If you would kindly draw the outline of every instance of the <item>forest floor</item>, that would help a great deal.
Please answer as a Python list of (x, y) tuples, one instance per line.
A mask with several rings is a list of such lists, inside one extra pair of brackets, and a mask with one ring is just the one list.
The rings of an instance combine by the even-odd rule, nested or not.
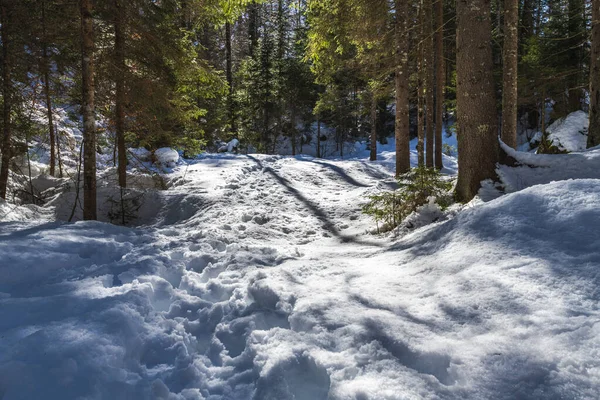
[[(388, 158), (372, 164), (363, 159), (339, 160), (253, 155), (206, 155), (169, 174), (168, 188), (151, 197), (155, 211), (136, 229), (95, 222), (3, 222), (0, 230), (0, 399), (195, 399), (320, 400), (331, 399), (522, 399), (595, 398), (600, 390), (600, 180), (585, 175), (600, 170), (600, 148), (586, 153), (564, 155), (553, 167), (505, 169), (500, 172), (515, 192), (490, 201), (472, 202), (452, 216), (399, 237), (370, 235), (374, 223), (360, 212), (367, 194), (395, 187)], [(560, 176), (564, 165), (571, 165), (569, 177)]]

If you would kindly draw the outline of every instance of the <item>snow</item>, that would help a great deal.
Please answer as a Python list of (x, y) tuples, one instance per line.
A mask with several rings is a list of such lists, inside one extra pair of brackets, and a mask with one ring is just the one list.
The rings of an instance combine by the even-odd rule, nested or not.
[(162, 167), (171, 168), (175, 167), (178, 162), (180, 157), (178, 152), (170, 148), (160, 148), (154, 151), (154, 155), (156, 159), (157, 164)]
[(556, 121), (547, 128), (548, 137), (558, 148), (572, 152), (576, 152), (585, 150), (587, 145), (587, 135), (589, 124), (589, 117), (587, 113), (581, 110), (572, 113), (567, 116)]
[[(600, 181), (598, 177), (600, 150), (552, 156), (510, 153), (525, 166), (499, 171), (511, 193), (490, 201), (470, 204), (441, 218), (438, 209), (429, 203), (413, 218), (416, 226), (439, 219), (394, 239), (365, 233), (374, 223), (359, 211), (368, 194), (394, 187), (392, 143), (380, 147), (379, 161), (369, 162), (363, 148), (345, 160), (260, 155), (206, 154), (166, 175), (168, 190), (152, 190), (139, 227), (127, 228), (100, 222), (26, 222), (27, 216), (0, 224), (0, 395), (5, 400), (37, 398), (43, 392), (45, 399), (246, 399), (269, 400), (371, 399), (596, 398), (600, 387), (600, 320), (598, 283), (600, 262)], [(456, 171), (456, 160), (445, 156), (446, 174)], [(151, 176), (139, 185), (149, 188)], [(40, 187), (52, 185), (40, 179)]]
[(598, 179), (600, 175), (600, 148), (596, 147), (583, 152), (575, 152), (567, 154), (559, 154), (553, 155), (528, 153), (515, 151), (505, 144), (501, 143), (502, 147), (507, 154), (515, 159), (521, 165), (514, 168), (502, 165), (498, 165), (497, 172), (507, 192), (514, 192), (535, 185), (549, 183), (555, 181), (574, 179)]

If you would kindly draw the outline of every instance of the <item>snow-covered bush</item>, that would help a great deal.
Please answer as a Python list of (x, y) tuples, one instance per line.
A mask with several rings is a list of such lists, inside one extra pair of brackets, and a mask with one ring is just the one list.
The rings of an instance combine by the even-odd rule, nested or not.
[(170, 148), (160, 148), (154, 151), (154, 156), (158, 165), (164, 167), (171, 168), (175, 167), (178, 162), (180, 157), (177, 151)]
[(373, 217), (377, 225), (377, 232), (388, 231), (396, 227), (407, 217), (425, 204), (432, 203), (432, 198), (443, 209), (449, 205), (451, 201), (450, 191), (452, 186), (451, 182), (444, 180), (440, 172), (434, 168), (418, 167), (405, 174), (401, 175), (398, 179), (399, 188), (397, 190), (368, 196), (369, 202), (363, 208), (364, 213)]

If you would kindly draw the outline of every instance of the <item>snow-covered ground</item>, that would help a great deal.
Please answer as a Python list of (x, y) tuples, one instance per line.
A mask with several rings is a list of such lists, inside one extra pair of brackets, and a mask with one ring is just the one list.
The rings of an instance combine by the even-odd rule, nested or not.
[[(143, 226), (133, 229), (97, 222), (60, 223), (15, 221), (0, 223), (0, 399), (254, 399), (258, 400), (393, 399), (596, 399), (600, 390), (600, 274), (600, 179), (587, 175), (600, 157), (600, 149), (574, 155), (569, 176), (552, 175), (536, 155), (525, 160), (538, 166), (519, 178), (518, 169), (500, 171), (515, 192), (486, 203), (471, 203), (453, 219), (429, 225), (398, 239), (367, 234), (373, 223), (359, 211), (366, 195), (395, 186), (392, 176), (393, 149), (381, 146), (380, 161), (371, 164), (361, 156), (344, 160), (322, 160), (305, 156), (205, 155), (169, 175), (168, 189), (152, 195)], [(445, 157), (448, 174), (456, 170), (456, 161)]]

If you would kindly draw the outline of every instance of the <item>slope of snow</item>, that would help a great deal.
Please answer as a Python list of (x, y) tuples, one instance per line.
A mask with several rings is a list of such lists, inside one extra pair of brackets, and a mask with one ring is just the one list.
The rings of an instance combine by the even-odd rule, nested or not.
[(549, 183), (555, 181), (574, 179), (600, 179), (600, 147), (593, 148), (586, 151), (554, 155), (529, 153), (516, 151), (505, 144), (501, 143), (503, 150), (522, 165), (513, 168), (503, 165), (498, 165), (497, 172), (507, 192), (514, 192), (535, 185)]
[(587, 136), (589, 124), (589, 117), (587, 113), (581, 110), (572, 113), (567, 116), (556, 121), (547, 128), (548, 137), (558, 148), (571, 152), (584, 151), (587, 146)]
[(424, 227), (394, 242), (364, 233), (373, 223), (359, 211), (365, 195), (395, 186), (387, 159), (372, 164), (364, 160), (326, 160), (301, 157), (222, 155), (205, 155), (189, 166), (176, 168), (166, 191), (156, 192), (158, 208), (152, 225), (132, 229), (96, 222), (60, 223), (0, 222), (0, 396), (5, 400), (38, 398), (42, 392), (45, 399), (233, 399), (280, 400), (371, 399), (594, 398), (600, 389), (600, 320), (598, 284), (600, 261), (600, 181), (596, 179), (564, 181), (535, 186), (465, 210), (451, 220)]

